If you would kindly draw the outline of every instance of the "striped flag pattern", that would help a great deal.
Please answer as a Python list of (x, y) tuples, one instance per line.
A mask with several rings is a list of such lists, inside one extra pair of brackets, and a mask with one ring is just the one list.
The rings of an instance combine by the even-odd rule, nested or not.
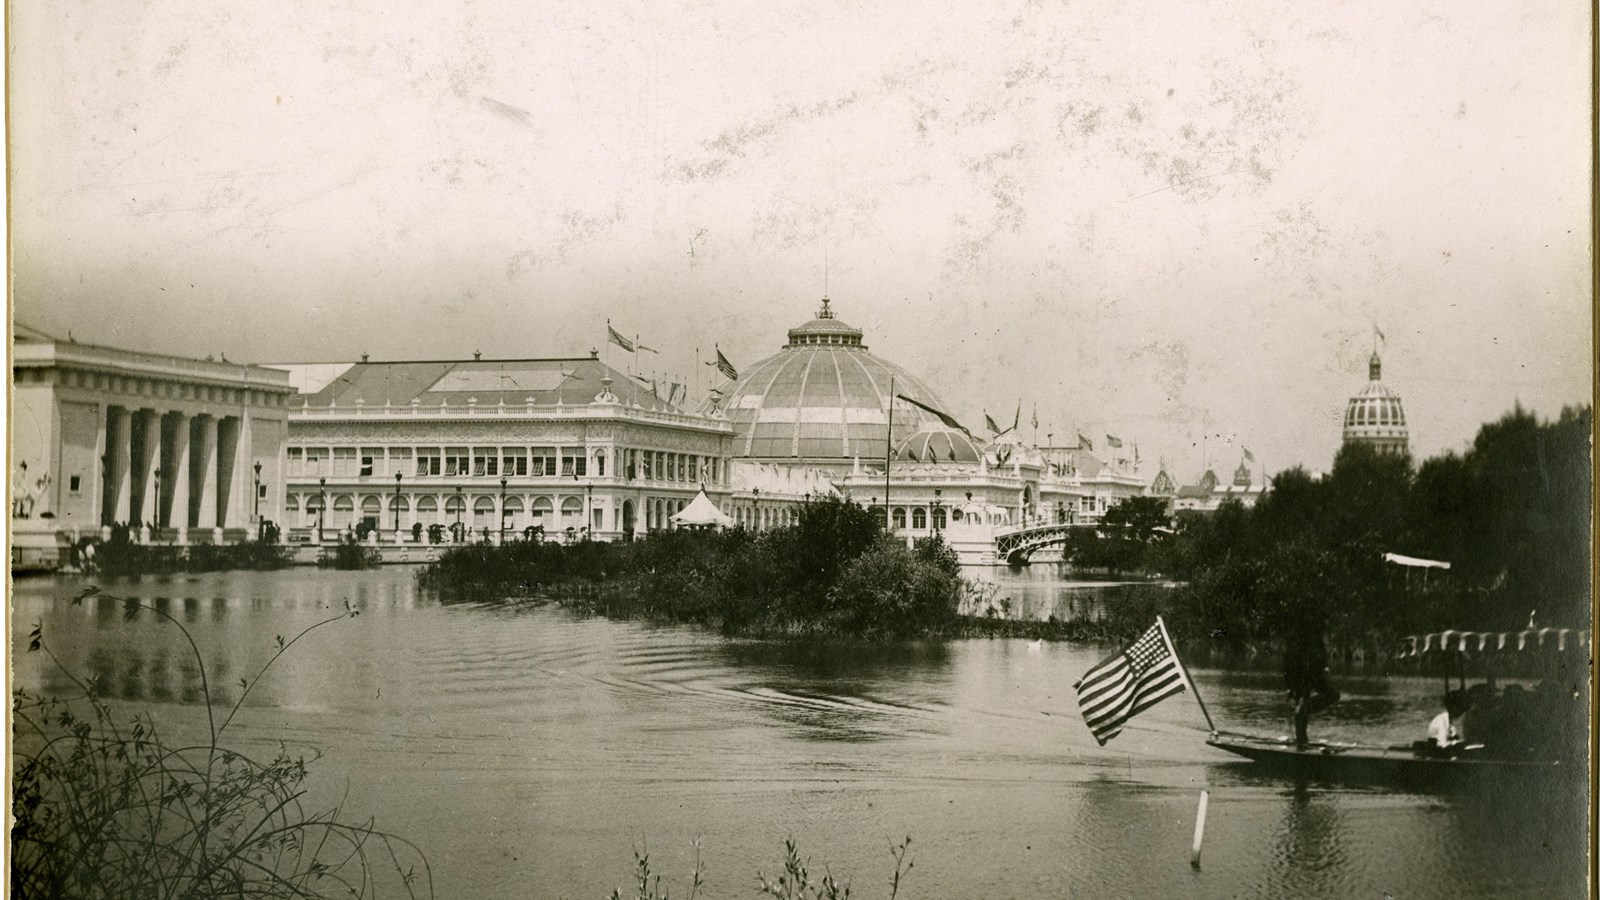
[(1185, 690), (1185, 680), (1165, 635), (1163, 624), (1159, 621), (1128, 647), (1098, 664), (1075, 684), (1081, 711), (1087, 725), (1101, 746), (1119, 734), (1128, 719), (1162, 700)]
[(727, 379), (738, 380), (738, 373), (736, 369), (718, 349), (716, 352), (716, 357), (715, 366)]
[(617, 332), (608, 322), (607, 327), (609, 342), (615, 344), (628, 352), (635, 352), (634, 343)]

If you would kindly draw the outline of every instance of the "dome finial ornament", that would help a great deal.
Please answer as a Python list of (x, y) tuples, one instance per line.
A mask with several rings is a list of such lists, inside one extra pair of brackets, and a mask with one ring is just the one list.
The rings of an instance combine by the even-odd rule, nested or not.
[(833, 319), (834, 315), (830, 308), (830, 299), (825, 295), (822, 299), (822, 305), (815, 316), (819, 319)]

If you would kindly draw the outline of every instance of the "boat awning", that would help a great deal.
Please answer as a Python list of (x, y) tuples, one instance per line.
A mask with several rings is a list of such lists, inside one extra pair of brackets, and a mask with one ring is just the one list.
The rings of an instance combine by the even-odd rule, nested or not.
[(1416, 657), (1432, 652), (1478, 653), (1517, 652), (1528, 650), (1553, 650), (1559, 652), (1586, 652), (1591, 645), (1589, 630), (1564, 628), (1538, 628), (1509, 632), (1477, 632), (1448, 630), (1429, 634), (1409, 636), (1403, 639), (1397, 658)]
[(1382, 558), (1387, 562), (1410, 567), (1450, 569), (1452, 565), (1448, 562), (1411, 557), (1393, 553), (1385, 553)]

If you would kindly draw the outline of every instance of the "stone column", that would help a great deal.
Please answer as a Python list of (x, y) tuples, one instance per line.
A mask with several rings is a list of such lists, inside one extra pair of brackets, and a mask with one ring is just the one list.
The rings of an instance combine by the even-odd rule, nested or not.
[(193, 464), (198, 502), (195, 527), (212, 528), (218, 524), (218, 480), (217, 455), (218, 419), (210, 414), (196, 417), (197, 438), (194, 452), (198, 454)]
[(240, 419), (236, 417), (225, 417), (217, 420), (216, 471), (217, 496), (216, 503), (217, 518), (211, 523), (218, 527), (240, 524), (250, 517), (250, 507), (246, 506), (243, 510), (237, 509), (240, 498), (254, 499), (249, 494), (249, 486), (253, 481), (253, 473), (246, 466), (243, 474), (247, 486), (241, 489), (237, 483), (239, 479)]
[(147, 522), (159, 522), (161, 513), (157, 508), (157, 469), (161, 467), (163, 459), (164, 441), (162, 430), (162, 418), (157, 410), (142, 409), (136, 414), (142, 425), (143, 442), (134, 466), (137, 481), (140, 487), (134, 517), (141, 525)]
[(186, 529), (190, 526), (191, 446), (192, 420), (186, 413), (172, 412), (165, 417), (167, 421), (163, 431), (163, 448), (166, 459), (163, 464), (162, 486), (163, 526), (180, 529), (180, 542), (186, 538)]
[(112, 502), (111, 521), (128, 523), (131, 518), (131, 493), (132, 489), (131, 464), (132, 442), (132, 415), (128, 408), (120, 406), (110, 406), (107, 410), (108, 421), (107, 440), (108, 477), (110, 481)]

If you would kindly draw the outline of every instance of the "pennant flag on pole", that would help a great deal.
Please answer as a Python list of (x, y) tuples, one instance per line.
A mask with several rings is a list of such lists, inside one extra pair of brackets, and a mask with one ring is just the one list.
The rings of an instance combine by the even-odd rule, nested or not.
[(1037, 405), (1035, 404), (1033, 408), (1031, 423), (1035, 431), (1038, 427), (1039, 423), (1037, 416)]
[(1123, 445), (1123, 443), (1120, 439), (1109, 434), (1106, 434), (1106, 442), (1108, 447), (1121, 449)]
[(1077, 436), (1079, 446), (1083, 449), (1093, 452), (1094, 448), (1092, 441), (1080, 433)]
[(1255, 458), (1252, 452), (1248, 448), (1244, 448), (1243, 453), (1244, 459), (1248, 461), (1254, 462)]
[(1021, 402), (1019, 398), (1019, 402), (1013, 424), (1010, 430), (1014, 430), (1020, 425), (1020, 412)]
[(636, 340), (635, 343), (635, 348), (636, 352), (646, 352), (657, 353), (659, 356), (659, 351), (653, 348), (644, 345)]
[(903, 394), (897, 394), (896, 397), (935, 415), (947, 427), (958, 430), (971, 437), (970, 432), (951, 416), (937, 409)]
[(607, 326), (609, 342), (617, 345), (628, 352), (635, 352), (634, 343), (617, 332), (608, 322)]
[(1001, 430), (993, 418), (985, 412), (984, 415), (986, 427), (991, 433), (999, 434)]
[(1159, 617), (1156, 623), (1131, 645), (1098, 664), (1074, 685), (1086, 724), (1102, 746), (1120, 733), (1128, 719), (1164, 699), (1185, 691), (1186, 679)]

